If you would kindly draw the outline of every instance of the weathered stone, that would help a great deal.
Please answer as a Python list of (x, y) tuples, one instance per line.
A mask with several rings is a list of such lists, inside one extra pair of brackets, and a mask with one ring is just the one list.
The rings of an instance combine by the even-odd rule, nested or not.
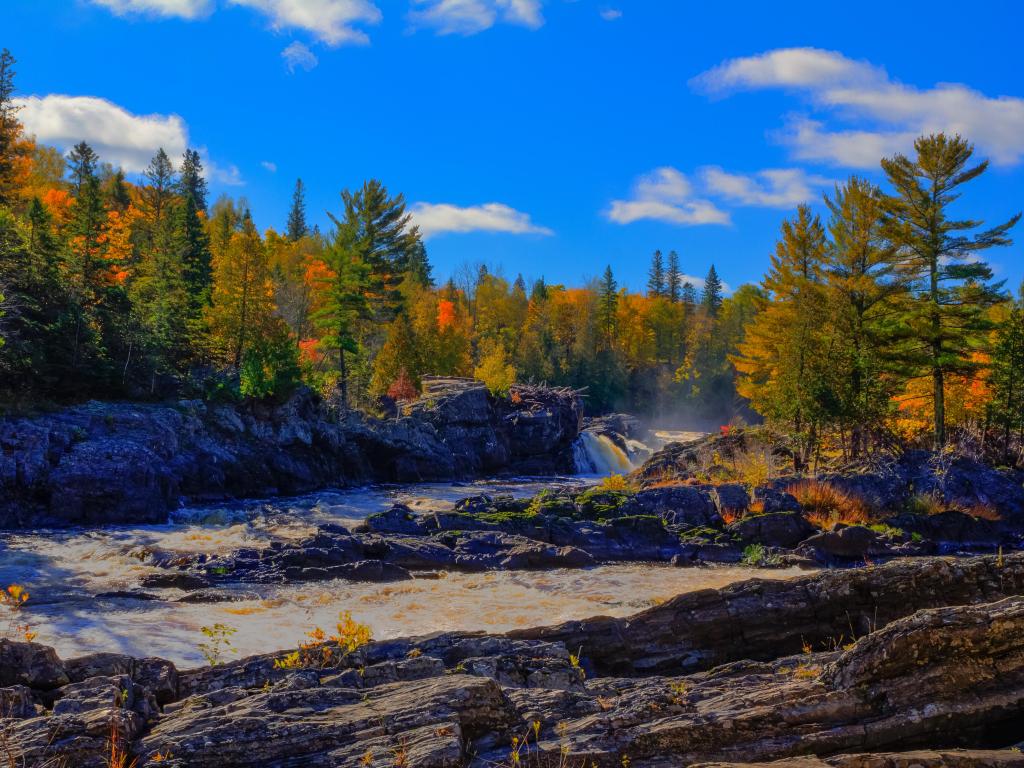
[(750, 516), (729, 525), (727, 531), (738, 537), (743, 544), (759, 543), (771, 547), (792, 548), (815, 533), (815, 529), (799, 512), (777, 512)]

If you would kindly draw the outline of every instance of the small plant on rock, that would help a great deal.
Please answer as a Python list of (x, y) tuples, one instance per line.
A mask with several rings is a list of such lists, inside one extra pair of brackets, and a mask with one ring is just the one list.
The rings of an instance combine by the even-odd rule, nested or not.
[(225, 653), (237, 653), (231, 642), (231, 637), (236, 633), (237, 629), (221, 623), (217, 623), (211, 626), (204, 626), (199, 629), (207, 639), (198, 646), (204, 657), (210, 666), (216, 666), (221, 663)]
[(12, 584), (0, 593), (0, 606), (7, 610), (8, 616), (7, 624), (0, 638), (11, 639), (20, 639), (26, 642), (31, 642), (37, 637), (37, 633), (31, 630), (30, 625), (19, 621), (20, 615), (30, 596), (28, 592), (22, 585)]
[(349, 611), (342, 611), (339, 615), (335, 634), (328, 636), (324, 630), (318, 627), (306, 633), (308, 640), (300, 644), (297, 650), (274, 662), (274, 668), (288, 670), (305, 668), (322, 669), (342, 662), (356, 650), (371, 641), (372, 635), (370, 627), (355, 620)]

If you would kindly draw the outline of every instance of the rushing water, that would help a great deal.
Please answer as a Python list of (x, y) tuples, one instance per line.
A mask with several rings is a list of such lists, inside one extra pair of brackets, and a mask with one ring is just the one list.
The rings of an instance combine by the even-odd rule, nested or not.
[[(97, 650), (161, 656), (186, 665), (200, 662), (201, 627), (221, 623), (237, 628), (233, 643), (241, 655), (294, 647), (313, 626), (332, 627), (340, 610), (350, 610), (357, 619), (370, 625), (377, 639), (445, 630), (505, 630), (597, 615), (628, 615), (681, 592), (722, 585), (754, 575), (743, 567), (678, 568), (646, 563), (602, 565), (588, 569), (523, 572), (453, 573), (390, 584), (355, 583), (341, 580), (308, 584), (268, 585), (234, 584), (220, 588), (232, 598), (229, 602), (195, 603), (175, 602), (185, 593), (176, 589), (146, 589), (146, 596), (123, 594), (138, 589), (144, 575), (167, 572), (153, 565), (149, 552), (220, 554), (244, 547), (264, 547), (276, 540), (296, 540), (308, 535), (324, 522), (350, 524), (400, 501), (417, 510), (445, 509), (461, 498), (480, 493), (532, 496), (544, 488), (569, 488), (595, 482), (596, 476), (484, 481), (327, 491), (300, 497), (186, 508), (174, 513), (167, 525), (0, 534), (0, 584), (20, 583), (28, 587), (32, 595), (23, 617), (38, 633), (40, 642), (55, 646), (65, 658)], [(629, 470), (629, 457), (605, 439), (587, 442), (589, 465), (602, 473)], [(758, 571), (759, 577), (788, 578), (796, 571)]]

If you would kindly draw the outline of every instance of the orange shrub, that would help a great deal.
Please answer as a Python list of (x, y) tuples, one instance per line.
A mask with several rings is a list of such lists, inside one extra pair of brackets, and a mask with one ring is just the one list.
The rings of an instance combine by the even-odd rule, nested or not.
[(789, 486), (786, 490), (796, 498), (802, 507), (804, 516), (811, 524), (822, 530), (829, 530), (839, 523), (850, 525), (862, 525), (870, 523), (872, 519), (869, 508), (861, 498), (837, 488), (828, 483), (815, 480), (805, 480)]

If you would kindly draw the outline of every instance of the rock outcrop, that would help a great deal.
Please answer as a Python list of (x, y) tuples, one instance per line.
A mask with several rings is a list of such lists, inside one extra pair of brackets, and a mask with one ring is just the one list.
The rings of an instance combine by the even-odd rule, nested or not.
[[(15, 681), (0, 689), (0, 752), (20, 766), (61, 759), (81, 768), (105, 766), (113, 738), (144, 766), (219, 768), (256, 764), (270, 768), (356, 766), (426, 768), (541, 766), (663, 768), (691, 765), (771, 764), (784, 768), (1019, 768), (1024, 762), (1013, 748), (1024, 732), (1024, 556), (957, 561), (927, 560), (825, 574), (772, 586), (757, 581), (685, 596), (620, 622), (610, 648), (607, 618), (502, 636), (456, 633), (369, 643), (350, 653), (314, 654), (298, 665), (281, 652), (193, 670), (176, 670), (166, 662), (104, 654), (63, 662), (42, 646), (0, 642), (0, 681)], [(838, 630), (848, 615), (857, 638), (839, 635), (823, 647), (819, 640)], [(34, 658), (28, 678), (18, 664)]]
[(484, 472), (571, 472), (572, 444), (581, 427), (582, 405), (573, 392), (530, 387), (507, 398), (492, 397), (480, 383), (467, 380), (431, 381), (426, 397), (409, 406), (406, 414), (394, 419), (375, 419), (353, 412), (335, 413), (308, 390), (300, 390), (282, 404), (251, 402), (238, 406), (189, 401), (171, 405), (95, 402), (34, 417), (0, 419), (0, 528), (163, 522), (180, 502), (263, 495), (289, 494), (370, 481), (407, 482), (469, 478)]

